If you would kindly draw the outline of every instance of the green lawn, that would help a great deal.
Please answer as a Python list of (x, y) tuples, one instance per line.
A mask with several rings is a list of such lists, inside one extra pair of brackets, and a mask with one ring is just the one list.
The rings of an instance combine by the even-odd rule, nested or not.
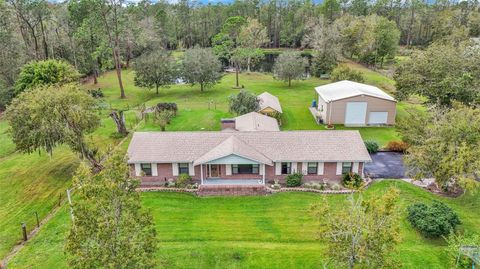
[[(26, 222), (29, 230), (33, 228), (34, 220), (34, 212), (38, 212), (42, 219), (50, 210), (60, 194), (64, 194), (70, 183), (70, 179), (79, 161), (77, 156), (64, 147), (55, 150), (51, 158), (43, 152), (30, 154), (15, 153), (15, 148), (7, 131), (8, 127), (5, 120), (0, 121), (0, 257), (4, 256), (21, 237), (20, 222)], [(89, 84), (84, 88), (101, 88), (106, 97), (101, 100), (103, 109), (99, 111), (101, 118), (101, 126), (93, 133), (86, 138), (102, 152), (107, 151), (121, 140), (112, 136), (115, 132), (114, 122), (108, 117), (109, 109), (130, 109), (126, 114), (128, 127), (131, 129), (138, 124), (138, 111), (133, 109), (144, 102), (149, 106), (161, 102), (176, 102), (179, 107), (179, 113), (166, 130), (220, 130), (220, 118), (235, 116), (228, 112), (228, 96), (240, 92), (233, 89), (235, 75), (227, 74), (218, 85), (201, 93), (198, 86), (176, 85), (166, 89), (161, 89), (160, 94), (134, 86), (133, 79), (134, 75), (133, 71), (127, 70), (122, 73), (127, 99), (120, 99), (115, 72), (108, 72), (101, 76), (97, 85)], [(282, 130), (324, 130), (323, 126), (316, 125), (307, 108), (316, 97), (313, 87), (330, 82), (313, 78), (302, 81), (294, 81), (290, 89), (285, 82), (274, 80), (270, 74), (255, 73), (240, 75), (240, 82), (248, 90), (258, 94), (267, 91), (279, 97), (284, 113)], [(376, 140), (382, 145), (399, 138), (394, 128), (358, 128), (364, 139)], [(361, 66), (357, 66), (368, 78), (367, 82), (381, 86), (385, 83), (391, 83), (391, 80)], [(151, 122), (141, 122), (138, 130), (159, 130), (159, 127)], [(418, 107), (418, 105), (400, 102), (398, 106), (398, 116), (404, 115), (405, 107)], [(128, 146), (128, 140), (121, 147), (124, 151)], [(336, 129), (346, 129), (342, 125)]]
[[(228, 112), (228, 97), (239, 92), (239, 89), (231, 89), (234, 82), (234, 74), (226, 74), (219, 84), (203, 92), (200, 91), (198, 86), (182, 85), (175, 85), (169, 88), (161, 89), (157, 96), (153, 90), (141, 89), (133, 85), (133, 71), (124, 71), (123, 77), (126, 88), (127, 100), (120, 100), (115, 73), (111, 72), (102, 76), (98, 85), (89, 85), (85, 87), (100, 87), (104, 92), (108, 101), (105, 101), (107, 107), (119, 108), (134, 107), (142, 103), (151, 106), (159, 102), (176, 102), (179, 108), (178, 116), (173, 119), (167, 130), (172, 131), (182, 130), (186, 131), (201, 130), (220, 130), (220, 118), (236, 116)], [(325, 130), (324, 126), (317, 125), (307, 108), (316, 97), (314, 87), (323, 84), (329, 83), (329, 81), (312, 78), (301, 81), (294, 81), (292, 87), (288, 87), (286, 83), (273, 79), (271, 74), (255, 73), (242, 73), (240, 77), (240, 83), (248, 90), (257, 94), (267, 91), (277, 96), (280, 100), (283, 109), (282, 130)], [(339, 125), (336, 129), (355, 129), (359, 130), (364, 139), (374, 140), (383, 145), (392, 140), (398, 140), (399, 137), (394, 127), (379, 127), (349, 128)], [(363, 72), (367, 78), (367, 82), (391, 90), (393, 86), (393, 81), (360, 65), (354, 66)], [(421, 105), (401, 102), (398, 105), (398, 117), (404, 116), (406, 107), (417, 108)], [(159, 130), (159, 126), (150, 121), (146, 124), (142, 122), (138, 130), (148, 131)], [(129, 125), (133, 125), (135, 110), (130, 110), (127, 115), (130, 114)]]
[[(321, 268), (325, 258), (325, 249), (321, 242), (316, 240), (316, 225), (309, 212), (309, 207), (312, 203), (321, 202), (324, 197), (341, 211), (347, 195), (329, 195), (325, 196), (309, 193), (283, 193), (262, 197), (217, 197), (199, 198), (188, 194), (151, 192), (142, 194), (143, 205), (153, 213), (159, 238), (159, 248), (157, 259), (159, 268)], [(391, 186), (396, 185), (401, 191), (400, 205), (402, 214), (401, 229), (402, 240), (398, 254), (404, 268), (448, 268), (448, 258), (444, 252), (445, 244), (443, 240), (426, 240), (414, 231), (406, 219), (405, 209), (407, 205), (419, 201), (430, 202), (434, 200), (442, 200), (455, 209), (463, 222), (461, 229), (477, 232), (480, 228), (480, 219), (476, 216), (480, 209), (480, 195), (463, 197), (455, 199), (439, 197), (407, 183), (399, 181), (384, 181), (373, 184), (366, 192), (367, 196), (384, 192)], [(34, 240), (28, 243), (25, 249), (10, 262), (11, 268), (66, 268), (64, 254), (62, 250), (65, 234), (68, 229), (69, 215), (64, 207)]]

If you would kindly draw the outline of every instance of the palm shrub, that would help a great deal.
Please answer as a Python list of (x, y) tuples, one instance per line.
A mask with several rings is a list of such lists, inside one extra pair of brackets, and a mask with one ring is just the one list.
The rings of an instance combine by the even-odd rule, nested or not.
[(344, 174), (342, 180), (342, 184), (346, 187), (352, 189), (358, 189), (363, 186), (364, 182), (363, 178), (358, 174), (357, 173), (349, 172), (351, 173)]
[(366, 147), (368, 152), (370, 153), (374, 153), (378, 152), (379, 146), (377, 142), (376, 141), (372, 141), (368, 140), (364, 142), (364, 143)]
[(437, 238), (448, 235), (455, 230), (457, 225), (462, 224), (457, 214), (449, 207), (443, 203), (438, 201), (435, 201), (430, 205), (422, 203), (418, 203), (411, 205), (407, 208), (408, 214), (407, 218), (414, 228), (418, 230), (423, 236), (430, 238)]
[(289, 174), (286, 178), (286, 186), (289, 187), (297, 187), (301, 185), (302, 183), (303, 178), (303, 174), (301, 173), (295, 172), (297, 173)]
[(177, 177), (176, 183), (176, 187), (182, 188), (186, 188), (187, 186), (191, 184), (192, 179), (190, 175), (183, 173)]

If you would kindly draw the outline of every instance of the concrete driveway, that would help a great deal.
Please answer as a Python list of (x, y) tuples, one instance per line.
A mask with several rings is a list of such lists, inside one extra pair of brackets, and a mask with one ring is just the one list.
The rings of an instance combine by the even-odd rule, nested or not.
[(396, 152), (378, 152), (370, 155), (373, 162), (365, 164), (365, 168), (364, 171), (366, 175), (369, 175), (373, 178), (405, 178), (405, 169), (403, 161), (403, 154)]

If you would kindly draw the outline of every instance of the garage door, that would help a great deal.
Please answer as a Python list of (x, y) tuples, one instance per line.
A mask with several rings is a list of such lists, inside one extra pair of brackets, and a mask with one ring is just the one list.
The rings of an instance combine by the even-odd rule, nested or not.
[(388, 114), (388, 112), (370, 112), (369, 115), (369, 124), (387, 124)]
[(348, 102), (346, 108), (345, 125), (365, 125), (366, 120), (367, 102)]

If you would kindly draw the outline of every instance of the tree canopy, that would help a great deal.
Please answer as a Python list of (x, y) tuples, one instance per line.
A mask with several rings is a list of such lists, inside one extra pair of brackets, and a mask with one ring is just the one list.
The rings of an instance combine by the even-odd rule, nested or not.
[(299, 52), (292, 52), (288, 51), (280, 54), (276, 60), (274, 66), (274, 73), (275, 77), (288, 83), (289, 88), (292, 80), (301, 79), (305, 73), (306, 61)]
[(164, 50), (156, 50), (149, 53), (143, 54), (135, 60), (134, 68), (135, 72), (135, 76), (134, 81), (136, 86), (151, 88), (155, 88), (158, 95), (159, 91), (159, 87), (163, 87), (171, 85), (175, 80), (178, 74), (175, 59), (171, 55), (171, 54)]
[(77, 81), (79, 78), (79, 74), (73, 66), (65, 62), (56, 60), (47, 60), (43, 61), (35, 61), (24, 65), (21, 70), (15, 85), (15, 93), (18, 94), (26, 90), (32, 89), (38, 86), (59, 84), (60, 85)]
[(203, 48), (194, 48), (186, 51), (182, 63), (183, 68), (182, 73), (183, 78), (189, 83), (193, 85), (200, 84), (201, 91), (204, 91), (205, 88), (213, 85), (217, 83), (220, 79), (222, 75), (220, 71), (221, 71), (221, 65), (217, 57), (213, 53), (211, 49)]
[(99, 117), (95, 110), (96, 106), (96, 101), (89, 95), (80, 89), (78, 85), (74, 84), (67, 84), (65, 85), (54, 85), (38, 87), (24, 92), (14, 99), (6, 111), (6, 117), (11, 128), (12, 139), (16, 146), (17, 150), (27, 153), (31, 153), (37, 150), (44, 150), (51, 154), (54, 148), (59, 145), (66, 144), (75, 152), (79, 153), (83, 157), (90, 161), (93, 166), (98, 168), (100, 164), (97, 159), (95, 150), (90, 149), (85, 140), (85, 135), (94, 131), (100, 124)]
[(256, 95), (250, 92), (243, 90), (241, 90), (238, 94), (229, 96), (229, 108), (230, 112), (236, 113), (237, 115), (241, 115), (246, 114), (250, 112), (257, 111), (259, 108), (259, 101)]
[(404, 100), (414, 94), (420, 95), (426, 97), (428, 103), (443, 106), (449, 107), (456, 101), (468, 105), (480, 104), (480, 68), (477, 67), (480, 60), (480, 50), (477, 46), (473, 46), (469, 43), (464, 43), (457, 45), (450, 43), (443, 44), (437, 43), (430, 46), (425, 51), (418, 51), (413, 54), (411, 58), (400, 65), (395, 72), (394, 77), (397, 86), (396, 97), (400, 100)]
[(139, 181), (130, 177), (130, 171), (123, 154), (116, 152), (105, 161), (103, 170), (94, 175), (86, 166), (82, 165), (78, 168), (73, 181), (75, 194), (72, 204), (72, 224), (65, 243), (68, 265), (72, 268), (155, 268), (154, 257), (157, 247), (156, 231), (152, 216), (142, 209), (140, 197), (136, 189)]

